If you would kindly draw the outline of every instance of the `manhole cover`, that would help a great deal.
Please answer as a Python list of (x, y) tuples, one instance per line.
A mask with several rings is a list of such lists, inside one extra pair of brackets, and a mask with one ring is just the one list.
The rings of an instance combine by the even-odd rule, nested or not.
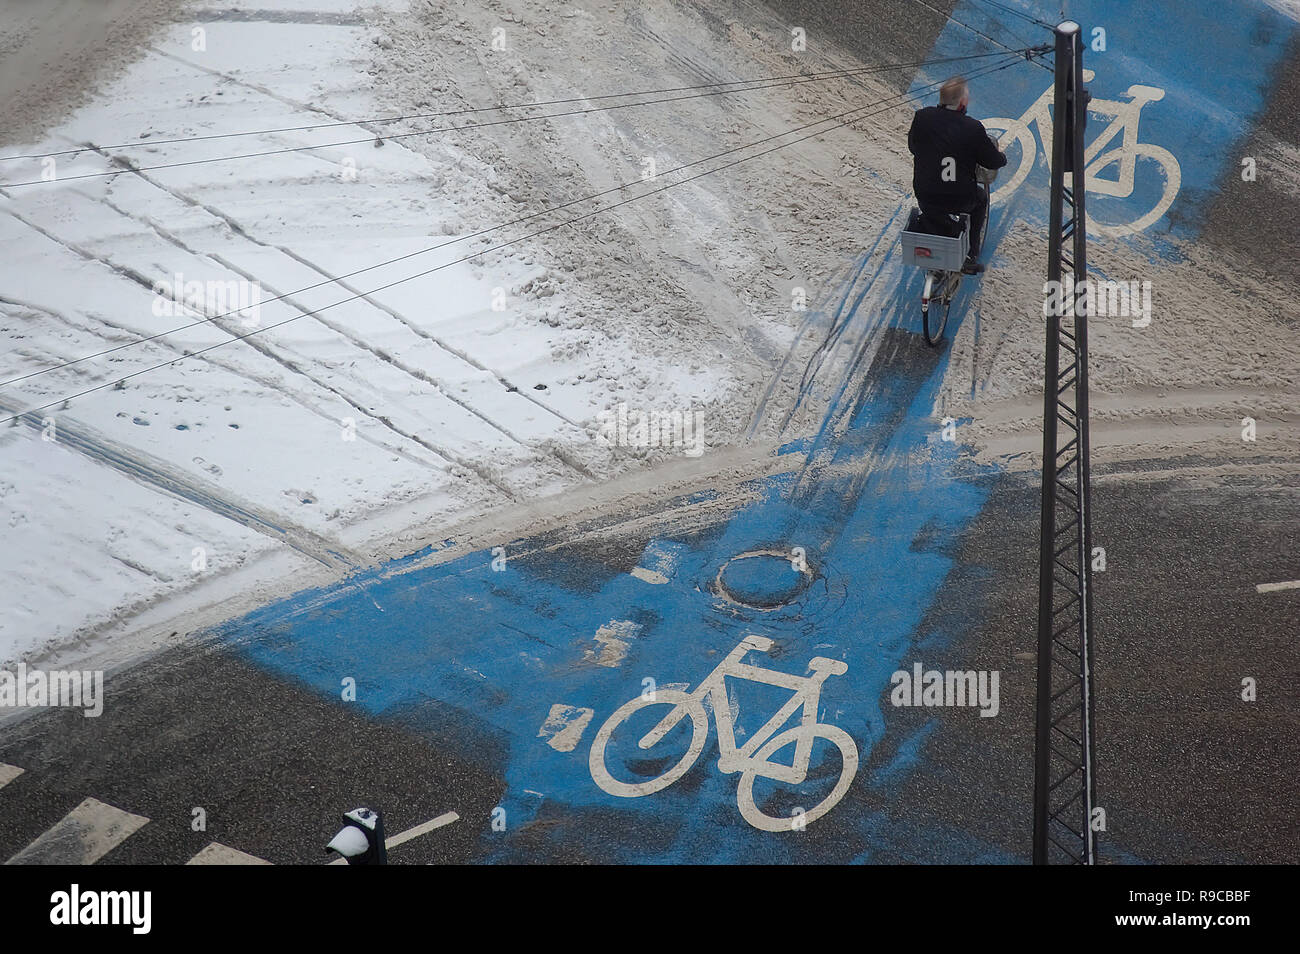
[(792, 602), (807, 588), (814, 575), (809, 569), (797, 569), (790, 550), (766, 549), (739, 554), (728, 561), (720, 568), (716, 581), (719, 593), (734, 602), (760, 609), (774, 609)]

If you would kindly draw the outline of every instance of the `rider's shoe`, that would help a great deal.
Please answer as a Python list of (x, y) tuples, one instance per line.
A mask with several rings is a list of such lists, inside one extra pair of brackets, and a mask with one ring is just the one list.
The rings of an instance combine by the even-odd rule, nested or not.
[(979, 263), (973, 258), (967, 258), (964, 263), (961, 270), (963, 274), (972, 275), (980, 274), (985, 271), (985, 266)]

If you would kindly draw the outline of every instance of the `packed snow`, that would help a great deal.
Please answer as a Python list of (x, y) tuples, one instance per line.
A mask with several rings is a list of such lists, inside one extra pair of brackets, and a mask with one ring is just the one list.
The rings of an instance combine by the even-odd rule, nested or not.
[[(506, 526), (521, 532), (584, 507), (618, 503), (611, 480), (644, 493), (685, 473), (719, 475), (771, 467), (769, 447), (792, 435), (759, 414), (813, 428), (820, 418), (779, 370), (798, 367), (818, 341), (791, 302), (802, 292), (817, 301), (910, 198), (906, 107), (650, 196), (691, 163), (905, 90), (911, 76), (871, 74), (651, 105), (607, 95), (862, 66), (861, 60), (829, 42), (792, 56), (785, 23), (760, 5), (439, 3), (428, 0), (205, 0), (187, 4), (108, 2), (105, 23), (76, 24), (56, 2), (55, 30), (25, 34), (23, 65), (94, 53), (99, 70), (71, 70), (47, 92), (47, 112), (8, 119), (0, 171), (0, 421), (0, 569), (0, 663), (79, 657), (143, 632), (151, 649), (263, 599), (442, 542), (457, 529)], [(1189, 247), (1178, 264), (1159, 266), (1161, 307), (1174, 316), (1139, 336), (1098, 325), (1091, 360), (1097, 456), (1150, 458), (1224, 440), (1248, 407), (1270, 439), (1249, 452), (1296, 459), (1300, 364), (1275, 283), (1257, 271)], [(1043, 263), (1042, 235), (1027, 226), (1009, 232), (981, 286), (982, 327), (958, 333), (938, 414), (968, 419), (961, 437), (1012, 467), (1033, 459), (1041, 397), (1042, 324), (1033, 309)], [(699, 422), (704, 453), (606, 439), (616, 415), (662, 412)], [(1112, 274), (1148, 274), (1154, 258), (1138, 243), (1095, 248), (1092, 260)], [(1275, 143), (1260, 163), (1293, 185), (1294, 144)], [(575, 100), (561, 105), (495, 112), (497, 106)], [(501, 125), (502, 118), (575, 113)], [(907, 59), (880, 49), (879, 63)]]

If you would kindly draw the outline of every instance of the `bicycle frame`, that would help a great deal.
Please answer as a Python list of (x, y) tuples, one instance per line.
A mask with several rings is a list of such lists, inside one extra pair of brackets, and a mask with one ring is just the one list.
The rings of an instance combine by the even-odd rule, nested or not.
[[(1165, 90), (1135, 83), (1125, 93), (1133, 99), (1126, 101), (1094, 99), (1089, 102), (1089, 111), (1112, 117), (1102, 134), (1085, 146), (1084, 157), (1087, 189), (1100, 194), (1125, 198), (1133, 193), (1136, 164), (1135, 148), (1138, 142), (1138, 127), (1142, 108), (1148, 103), (1163, 100)], [(1049, 87), (1018, 120), (1027, 128), (1037, 124), (1038, 145), (1050, 161), (1053, 126), (1051, 111), (1053, 88)], [(1123, 152), (1099, 166), (1093, 162), (1121, 132)], [(1095, 170), (1116, 161), (1120, 164), (1119, 177), (1115, 180), (1099, 178)], [(1084, 82), (1094, 79), (1095, 71), (1083, 70)]]
[(941, 301), (954, 295), (959, 284), (961, 273), (947, 270), (928, 270), (922, 293), (922, 306), (927, 306), (932, 302), (937, 300)]

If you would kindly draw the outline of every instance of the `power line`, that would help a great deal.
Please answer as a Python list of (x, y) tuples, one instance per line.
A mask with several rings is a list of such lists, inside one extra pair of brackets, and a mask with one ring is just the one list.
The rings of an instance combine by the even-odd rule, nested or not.
[[(332, 284), (421, 255), (469, 240), (595, 199), (618, 192), (641, 183), (642, 179), (636, 179), (532, 213), (384, 261), (270, 298), (261, 304), (269, 304)], [(207, 323), (238, 314), (237, 309), (219, 315), (202, 318), (190, 323), (160, 332), (5, 380), (0, 381), (2, 387), (164, 337)], [(820, 120), (672, 168), (659, 175), (669, 175), (765, 143), (824, 121)], [(998, 57), (1006, 54), (991, 54)]]
[(1014, 28), (1007, 23), (994, 19), (996, 13), (988, 12), (989, 21), (998, 23), (1001, 28), (1001, 32), (1006, 36), (1010, 37), (1011, 41), (1019, 45), (1024, 46), (1030, 45), (1028, 40), (1023, 37), (1019, 32), (1019, 24)]
[[(924, 0), (915, 0), (913, 1), (950, 21), (983, 38), (1006, 51), (1013, 52), (1025, 52), (1013, 50), (995, 38), (935, 7)], [(1035, 61), (1026, 53), (1024, 58), (1046, 70), (1052, 72), (1051, 68), (1042, 63)], [(1036, 46), (1034, 50), (1045, 49)]]
[(998, 0), (979, 0), (982, 2), (987, 3), (1004, 11), (1050, 31), (1055, 31), (1055, 25), (1003, 3)]
[[(97, 146), (101, 150), (125, 149), (329, 128), (354, 125), (379, 124), (497, 111), (565, 105), (577, 102), (593, 102), (607, 99), (681, 92), (729, 86), (806, 79), (810, 81), (899, 68), (909, 68), (937, 63), (989, 57), (1000, 54), (976, 54), (928, 62), (893, 64), (808, 73), (799, 73), (694, 85), (576, 97), (529, 103), (518, 103), (416, 114), (316, 123), (303, 125), (165, 139), (136, 140), (132, 142)], [(92, 147), (84, 146), (47, 153), (10, 156), (0, 156), (0, 162), (19, 160), (36, 160), (80, 153)], [(746, 91), (742, 89), (721, 91), (725, 93)]]
[[(933, 84), (873, 113), (845, 120), (844, 117), (897, 98), (899, 94), (819, 120), (711, 157), (718, 158), (814, 126), (838, 120), (831, 128), (812, 133), (698, 173), (689, 177), (596, 209), (468, 255), (325, 306), (295, 315), (281, 321), (214, 344), (86, 389), (0, 420), (0, 424), (6, 424), (21, 418), (123, 383), (128, 380), (178, 363), (185, 360), (323, 311), (388, 289), (557, 229), (570, 226), (591, 217), (771, 153), (819, 136), (904, 104), (914, 97), (930, 91), (940, 83)], [(972, 78), (990, 74), (1015, 65), (1022, 59), (1019, 51), (1013, 51), (1017, 58), (972, 74)]]
[[(245, 159), (258, 158), (337, 147), (393, 141), (445, 132), (459, 132), (494, 126), (514, 124), (701, 98), (794, 86), (862, 73), (881, 72), (892, 69), (910, 68), (982, 57), (995, 56), (1000, 54), (978, 54), (916, 63), (857, 68), (837, 72), (835, 76), (821, 76), (796, 80), (782, 79), (762, 85), (733, 90), (713, 90), (638, 102), (614, 104), (540, 115), (515, 117), (455, 126), (440, 127), (407, 133), (287, 147), (250, 153), (186, 160), (142, 166), (128, 163), (121, 168), (82, 174), (0, 184), (0, 188), (17, 188), (115, 176), (127, 172), (153, 171)], [(110, 148), (88, 146), (71, 152)]]

